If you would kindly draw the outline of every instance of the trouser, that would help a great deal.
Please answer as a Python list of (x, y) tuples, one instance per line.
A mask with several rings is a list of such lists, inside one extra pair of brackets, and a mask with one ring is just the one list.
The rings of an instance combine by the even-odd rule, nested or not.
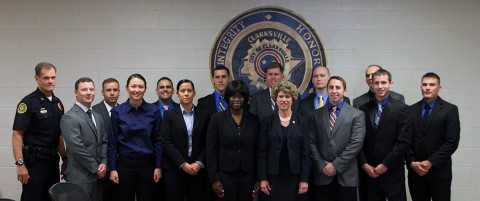
[(117, 160), (117, 170), (119, 181), (118, 185), (114, 185), (114, 195), (113, 197), (115, 201), (135, 201), (135, 197), (137, 201), (149, 201), (153, 200), (154, 196), (154, 183), (155, 157), (127, 157), (119, 156)]
[(451, 197), (451, 179), (442, 180), (431, 178), (429, 178), (429, 175), (420, 176), (413, 171), (414, 170), (409, 170), (409, 174), (408, 181), (410, 193), (413, 201), (450, 201)]
[(357, 201), (357, 187), (353, 187), (341, 186), (338, 182), (338, 175), (336, 175), (333, 179), (331, 183), (327, 185), (315, 185), (312, 190), (315, 191), (314, 194), (314, 198), (310, 200), (321, 201)]
[(29, 157), (25, 164), (29, 174), (30, 178), (26, 184), (22, 184), (22, 188), (21, 201), (47, 201), (51, 200), (49, 196), (49, 188), (60, 181), (59, 160), (58, 154), (56, 154), (46, 157), (39, 158), (34, 155), (28, 156), (25, 152), (23, 157)]

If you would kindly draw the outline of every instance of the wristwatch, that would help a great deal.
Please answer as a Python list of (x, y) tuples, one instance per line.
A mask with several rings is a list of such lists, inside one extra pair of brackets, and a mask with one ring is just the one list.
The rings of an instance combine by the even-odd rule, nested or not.
[(15, 161), (15, 165), (23, 165), (24, 163), (23, 159), (18, 159), (20, 160)]

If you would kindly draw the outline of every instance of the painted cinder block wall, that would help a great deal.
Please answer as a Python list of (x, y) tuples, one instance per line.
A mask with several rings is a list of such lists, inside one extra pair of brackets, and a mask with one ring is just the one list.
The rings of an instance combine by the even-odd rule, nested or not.
[[(462, 130), (460, 145), (454, 156), (454, 177), (452, 187), (452, 200), (480, 200), (480, 138), (475, 135), (479, 133), (480, 108), (476, 107), (480, 95), (478, 85), (480, 54), (480, 0), (459, 0), (455, 1), (441, 0), (351, 0), (248, 0), (242, 1), (224, 0), (85, 0), (0, 0), (0, 93), (3, 97), (0, 105), (0, 196), (19, 200), (21, 187), (17, 179), (11, 147), (11, 130), (17, 103), (21, 98), (35, 89), (33, 66), (41, 61), (49, 61), (58, 67), (56, 95), (60, 97), (68, 110), (74, 104), (73, 82), (84, 75), (95, 79), (98, 88), (105, 77), (116, 77), (124, 87), (128, 75), (141, 72), (147, 79), (146, 101), (156, 101), (154, 89), (156, 80), (162, 76), (170, 76), (175, 82), (183, 78), (189, 78), (196, 84), (197, 98), (212, 92), (209, 71), (209, 61), (210, 49), (217, 34), (226, 23), (237, 14), (257, 6), (279, 6), (293, 11), (302, 16), (315, 28), (323, 43), (332, 74), (344, 77), (347, 81), (348, 97), (354, 98), (367, 91), (363, 73), (366, 66), (376, 62), (393, 73), (394, 90), (405, 95), (407, 104), (412, 104), (422, 98), (419, 89), (421, 75), (429, 71), (437, 72), (441, 76), (443, 88), (439, 95), (459, 106)], [(123, 87), (119, 101), (124, 102), (127, 96)], [(98, 89), (96, 103), (102, 99)]]

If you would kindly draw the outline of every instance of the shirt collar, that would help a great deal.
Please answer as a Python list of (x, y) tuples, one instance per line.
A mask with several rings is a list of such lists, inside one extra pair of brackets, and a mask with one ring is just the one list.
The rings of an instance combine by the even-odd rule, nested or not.
[(324, 102), (327, 98), (328, 96), (329, 95), (325, 92), (326, 93), (321, 93), (321, 94), (317, 92), (314, 93), (316, 93), (316, 97), (319, 98), (319, 97), (323, 97)]
[[(139, 111), (140, 109), (144, 111), (146, 111), (145, 106), (147, 105), (145, 104), (149, 104), (143, 99), (142, 98), (142, 103), (138, 108)], [(127, 111), (131, 111), (137, 109), (131, 105), (129, 101), (129, 100), (128, 98), (126, 102), (127, 104)]]
[(379, 103), (383, 106), (384, 106), (388, 103), (387, 102), (390, 98), (390, 96), (388, 96), (381, 101), (379, 101), (375, 99), (376, 104), (378, 105)]
[(333, 106), (336, 106), (337, 108), (337, 110), (341, 110), (345, 102), (345, 100), (344, 100), (338, 104), (337, 105), (333, 105), (331, 102), (328, 102), (328, 106), (329, 110), (331, 110)]
[[(103, 102), (106, 107), (107, 111), (112, 111), (110, 110), (114, 107), (110, 106), (105, 100)], [(119, 104), (117, 103), (115, 106), (116, 106)]]
[(196, 107), (192, 107), (192, 111), (190, 112), (186, 111), (180, 103), (180, 105), (181, 113), (184, 114), (193, 114), (194, 112), (194, 108)]
[(37, 88), (35, 92), (40, 98), (42, 102), (46, 100), (48, 100), (51, 102), (54, 102), (57, 101), (57, 97), (55, 96), (53, 92), (52, 93), (51, 101), (50, 101), (51, 100), (47, 98), (49, 97), (44, 96), (46, 95), (42, 93), (38, 87)]
[(219, 92), (215, 90), (214, 92), (215, 100), (219, 100), (219, 98), (223, 96), (223, 95), (219, 93)]
[(91, 110), (91, 108), (88, 108), (84, 105), (77, 101), (74, 103), (79, 106), (81, 108), (82, 108), (83, 111), (86, 112), (89, 110)]
[[(428, 104), (430, 108), (430, 109), (434, 109), (433, 108), (435, 104), (438, 99), (438, 97), (436, 98), (432, 101), (429, 103)], [(423, 102), (422, 105), (422, 109), (424, 109), (427, 104), (425, 101), (421, 101)]]

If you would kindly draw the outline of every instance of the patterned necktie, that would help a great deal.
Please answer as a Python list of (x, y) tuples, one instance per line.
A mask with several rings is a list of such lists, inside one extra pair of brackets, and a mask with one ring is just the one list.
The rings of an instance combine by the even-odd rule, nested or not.
[(335, 122), (337, 118), (336, 112), (337, 106), (333, 106), (331, 110), (329, 121), (330, 132), (331, 131), (332, 131), (335, 124)]
[(224, 97), (222, 96), (220, 96), (219, 99), (219, 109), (218, 107), (219, 111), (224, 111), (225, 109), (224, 101)]
[(274, 100), (273, 99), (272, 97), (271, 100), (271, 105), (272, 111), (275, 111), (275, 105), (276, 105)]
[(170, 107), (168, 105), (164, 105), (161, 107), (163, 107), (165, 111), (169, 110)]
[(318, 97), (318, 102), (316, 110), (317, 109), (318, 109), (322, 107), (323, 107), (324, 103), (323, 96), (319, 96), (321, 97)]
[(377, 111), (375, 115), (375, 126), (378, 127), (381, 116), (383, 110), (382, 105), (381, 103), (377, 103), (378, 107)]

